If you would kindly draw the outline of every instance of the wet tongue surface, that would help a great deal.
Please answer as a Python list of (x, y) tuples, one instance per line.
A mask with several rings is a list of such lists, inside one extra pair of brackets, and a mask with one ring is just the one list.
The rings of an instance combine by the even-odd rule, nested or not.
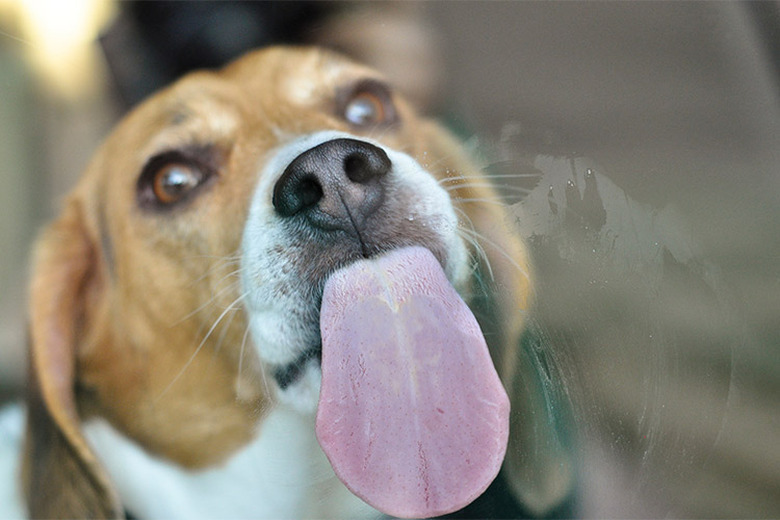
[(492, 364), (482, 333), (473, 315), (446, 278), (437, 260), (426, 248), (414, 247), (393, 251), (377, 259), (361, 261), (335, 273), (326, 283), (321, 310), (322, 358), (322, 384), (316, 422), (316, 435), (337, 476), (352, 492), (385, 514), (402, 517), (430, 517), (458, 510), (477, 498), (494, 479), (503, 461), (508, 437), (509, 401)]

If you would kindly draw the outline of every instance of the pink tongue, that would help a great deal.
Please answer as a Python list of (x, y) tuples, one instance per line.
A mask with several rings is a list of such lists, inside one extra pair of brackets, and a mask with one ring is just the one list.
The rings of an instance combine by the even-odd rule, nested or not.
[(321, 313), (322, 355), (322, 384), (316, 423), (316, 435), (337, 476), (354, 494), (386, 514), (402, 517), (427, 517), (445, 514), (463, 508), (481, 494), (497, 475), (504, 457), (508, 435), (509, 401), (492, 364), (487, 348), (476, 320), (446, 278), (437, 260), (427, 249), (418, 247), (396, 250), (376, 260), (360, 261), (334, 274), (325, 285)]

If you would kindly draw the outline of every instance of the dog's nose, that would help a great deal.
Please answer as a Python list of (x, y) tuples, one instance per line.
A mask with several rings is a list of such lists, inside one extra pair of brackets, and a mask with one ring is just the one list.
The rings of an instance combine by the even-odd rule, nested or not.
[(283, 217), (302, 215), (314, 226), (328, 230), (358, 230), (363, 227), (365, 220), (381, 206), (384, 196), (383, 178), (390, 171), (392, 164), (386, 153), (380, 148), (369, 143), (354, 139), (340, 138), (323, 143), (304, 152), (291, 162), (275, 185), (272, 202), (277, 213)]

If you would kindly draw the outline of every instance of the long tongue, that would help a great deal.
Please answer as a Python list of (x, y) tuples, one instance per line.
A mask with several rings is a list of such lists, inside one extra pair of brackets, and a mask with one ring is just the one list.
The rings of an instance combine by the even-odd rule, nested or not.
[(360, 261), (334, 274), (325, 285), (321, 313), (322, 355), (322, 384), (316, 422), (317, 437), (337, 476), (355, 494), (385, 514), (401, 517), (427, 517), (445, 514), (463, 508), (481, 494), (497, 475), (505, 454), (508, 437), (509, 401), (490, 359), (485, 341), (474, 316), (447, 280), (437, 260), (426, 248), (416, 247), (397, 250), (375, 260)]

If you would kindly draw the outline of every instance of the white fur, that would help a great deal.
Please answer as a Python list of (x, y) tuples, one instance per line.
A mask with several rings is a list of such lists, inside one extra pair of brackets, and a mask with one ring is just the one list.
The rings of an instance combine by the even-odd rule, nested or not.
[(318, 360), (310, 359), (306, 366), (303, 374), (299, 381), (291, 385), (283, 391), (277, 391), (277, 395), (278, 401), (301, 413), (308, 414), (312, 414), (316, 412), (316, 408), (318, 403), (321, 383), (321, 372)]
[(351, 494), (335, 476), (315, 437), (313, 417), (279, 405), (263, 422), (259, 434), (254, 441), (235, 454), (222, 466), (198, 471), (190, 471), (149, 454), (102, 420), (89, 421), (85, 427), (85, 433), (111, 476), (128, 511), (139, 518), (194, 519), (236, 518), (365, 518), (380, 517), (379, 513)]

